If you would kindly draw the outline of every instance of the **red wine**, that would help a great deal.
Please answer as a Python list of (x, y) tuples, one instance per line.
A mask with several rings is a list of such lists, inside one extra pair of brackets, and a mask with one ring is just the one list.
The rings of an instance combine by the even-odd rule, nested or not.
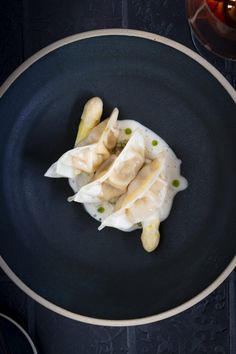
[(193, 33), (205, 48), (223, 57), (234, 59), (236, 59), (236, 0), (187, 0), (188, 19)]
[(207, 3), (209, 7), (216, 17), (221, 21), (229, 26), (235, 27), (236, 29), (236, 0), (207, 0)]

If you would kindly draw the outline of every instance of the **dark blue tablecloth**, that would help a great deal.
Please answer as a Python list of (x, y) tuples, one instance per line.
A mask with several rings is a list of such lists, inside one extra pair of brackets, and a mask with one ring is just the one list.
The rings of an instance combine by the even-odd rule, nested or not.
[[(76, 322), (62, 317), (40, 306), (22, 292), (0, 271), (0, 311), (10, 316), (20, 323), (29, 333), (34, 341), (40, 354), (119, 354), (123, 353), (170, 354), (236, 354), (236, 272), (232, 273), (228, 279), (213, 293), (197, 305), (181, 314), (169, 319), (156, 323), (144, 326), (124, 328), (99, 327)], [(0, 0), (0, 83), (2, 83), (13, 70), (26, 59), (41, 48), (61, 38), (75, 33), (93, 29), (119, 27), (145, 30), (163, 35), (178, 41), (194, 49), (192, 44), (185, 12), (185, 0), (179, 0), (39, 0)], [(229, 81), (236, 87), (236, 81), (235, 68), (226, 61), (222, 61), (215, 63)]]

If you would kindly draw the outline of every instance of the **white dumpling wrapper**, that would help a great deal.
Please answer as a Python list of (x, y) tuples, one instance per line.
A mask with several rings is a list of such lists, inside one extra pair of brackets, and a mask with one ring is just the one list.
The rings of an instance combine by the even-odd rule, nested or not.
[(120, 197), (117, 202), (113, 213), (103, 221), (98, 230), (100, 230), (107, 226), (113, 227), (124, 231), (131, 230), (135, 224), (153, 216), (164, 201), (167, 190), (167, 183), (163, 180), (159, 178), (164, 167), (165, 159), (165, 153), (160, 153), (159, 158), (154, 160), (150, 163), (142, 168), (135, 179), (130, 184), (126, 193)]
[(104, 171), (99, 172), (101, 176), (90, 183), (82, 187), (73, 197), (69, 198), (70, 201), (74, 201), (82, 203), (96, 203), (104, 201), (109, 201), (120, 196), (121, 194), (125, 193), (130, 182), (134, 179), (144, 163), (145, 157), (145, 144), (143, 136), (137, 130), (129, 140), (124, 148), (116, 158), (113, 156), (104, 163)]
[[(119, 130), (117, 126), (117, 120), (119, 111), (115, 107), (109, 119), (101, 123), (91, 131), (87, 138), (83, 140), (79, 146), (66, 152), (49, 168), (45, 174), (46, 177), (59, 178), (61, 177), (74, 178), (82, 172), (90, 173), (94, 173), (99, 165), (110, 156), (110, 150), (115, 146), (119, 134)], [(83, 145), (88, 144), (90, 145)]]

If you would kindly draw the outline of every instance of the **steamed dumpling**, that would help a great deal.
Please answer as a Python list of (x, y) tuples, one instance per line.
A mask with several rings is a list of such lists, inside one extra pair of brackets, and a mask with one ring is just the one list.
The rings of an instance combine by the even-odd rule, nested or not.
[(114, 227), (123, 230), (129, 230), (136, 224), (148, 218), (153, 214), (155, 214), (162, 203), (165, 197), (167, 189), (167, 183), (159, 178), (164, 166), (165, 155), (161, 153), (159, 157), (143, 167), (140, 171), (137, 176), (130, 184), (126, 193), (120, 197), (116, 204), (113, 215), (112, 214), (104, 220), (99, 228), (99, 231), (106, 226)]
[(145, 158), (145, 145), (143, 136), (137, 130), (130, 139), (118, 157), (113, 155), (100, 166), (96, 173), (94, 181), (82, 187), (76, 195), (69, 199), (82, 203), (95, 203), (105, 201), (110, 201), (126, 192), (127, 187), (136, 176), (141, 167), (143, 166)]
[(137, 199), (127, 211), (126, 211), (128, 219), (130, 220), (132, 224), (136, 224), (143, 221), (147, 220), (149, 217), (158, 213), (158, 209), (161, 207), (164, 200), (166, 196), (168, 186), (167, 182), (159, 178), (144, 195), (142, 198)]
[(119, 130), (117, 126), (117, 120), (119, 111), (115, 107), (109, 119), (104, 121), (94, 128), (92, 130), (87, 137), (78, 146), (62, 155), (57, 162), (52, 165), (45, 174), (46, 177), (61, 177), (74, 178), (83, 172), (90, 173), (94, 173), (98, 167), (110, 156), (111, 150), (115, 147), (119, 133)]

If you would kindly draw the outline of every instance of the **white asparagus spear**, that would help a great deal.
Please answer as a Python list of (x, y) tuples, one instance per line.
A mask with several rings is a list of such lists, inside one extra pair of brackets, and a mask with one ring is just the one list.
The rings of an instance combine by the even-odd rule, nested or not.
[(76, 136), (75, 146), (77, 146), (89, 133), (100, 121), (102, 115), (103, 109), (103, 104), (102, 100), (98, 97), (94, 97), (90, 99), (89, 99), (85, 105), (81, 116), (81, 120), (78, 129), (77, 138)]
[(156, 219), (149, 220), (142, 222), (143, 230), (141, 237), (142, 244), (144, 248), (147, 252), (151, 252), (155, 250), (157, 247), (159, 243), (160, 239), (160, 234), (159, 229), (160, 221), (157, 217)]

